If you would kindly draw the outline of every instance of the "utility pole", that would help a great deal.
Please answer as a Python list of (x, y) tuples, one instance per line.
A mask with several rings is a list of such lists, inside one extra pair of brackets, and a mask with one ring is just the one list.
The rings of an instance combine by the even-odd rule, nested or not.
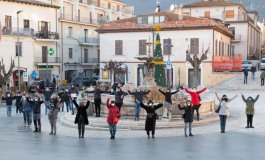
[(21, 77), (20, 72), (20, 54), (21, 54), (20, 50), (21, 52), (20, 48), (21, 50), (19, 35), (20, 37), (19, 28), (19, 14), (24, 11), (21, 10), (19, 11), (17, 11), (17, 52), (18, 56), (17, 54), (18, 58), (18, 89), (19, 91), (21, 87), (20, 86), (21, 82), (21, 78), (20, 75)]

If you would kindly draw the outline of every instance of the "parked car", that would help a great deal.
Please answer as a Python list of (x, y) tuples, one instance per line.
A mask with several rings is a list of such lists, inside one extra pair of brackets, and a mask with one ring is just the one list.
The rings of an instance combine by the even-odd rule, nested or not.
[(80, 86), (84, 84), (82, 83), (89, 80), (92, 78), (86, 77), (77, 77), (79, 78), (75, 78), (73, 82), (74, 85), (79, 85)]
[(97, 81), (101, 78), (98, 76), (94, 76), (91, 78)]
[(249, 70), (250, 70), (252, 66), (252, 62), (250, 61), (243, 61), (242, 64), (242, 69), (247, 68)]
[(97, 80), (96, 80), (92, 78), (93, 79), (90, 78), (88, 79), (86, 79), (83, 83), (84, 86), (91, 86), (92, 85), (93, 86), (97, 84)]
[(40, 81), (36, 81), (31, 84), (29, 88), (29, 92), (33, 93), (37, 91), (37, 86), (39, 85), (41, 87), (43, 83), (44, 87), (43, 85), (44, 88), (48, 87), (50, 90), (54, 90), (56, 86), (54, 86), (56, 85), (50, 82), (46, 82), (42, 80)]
[(260, 70), (265, 70), (265, 59), (262, 59), (260, 63)]

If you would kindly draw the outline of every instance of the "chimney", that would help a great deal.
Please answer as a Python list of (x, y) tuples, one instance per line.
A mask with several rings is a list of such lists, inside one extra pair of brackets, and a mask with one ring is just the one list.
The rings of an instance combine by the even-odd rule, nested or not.
[(183, 10), (182, 9), (183, 5), (181, 5), (183, 4), (179, 5), (178, 9), (177, 7), (178, 11), (178, 20), (181, 21), (183, 20)]

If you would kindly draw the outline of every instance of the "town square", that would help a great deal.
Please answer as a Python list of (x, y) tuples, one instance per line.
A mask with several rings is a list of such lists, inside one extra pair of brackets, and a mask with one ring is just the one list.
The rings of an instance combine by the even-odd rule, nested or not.
[(193, 159), (199, 160), (212, 159), (263, 159), (265, 155), (263, 148), (265, 144), (265, 125), (264, 121), (265, 109), (263, 105), (265, 101), (264, 83), (265, 75), (265, 21), (264, 4), (257, 0), (88, 0), (0, 0), (0, 143), (1, 160), (32, 159), (82, 159), (86, 158), (103, 160), (122, 159)]

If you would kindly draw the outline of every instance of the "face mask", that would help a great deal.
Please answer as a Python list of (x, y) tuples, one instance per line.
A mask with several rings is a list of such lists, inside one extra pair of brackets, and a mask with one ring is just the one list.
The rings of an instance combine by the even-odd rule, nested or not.
[(137, 89), (137, 92), (140, 92), (140, 89)]
[(111, 106), (114, 106), (116, 104), (111, 104)]
[(38, 99), (36, 98), (33, 100), (38, 101)]
[(250, 98), (248, 98), (248, 101), (251, 102), (253, 100)]
[(7, 96), (8, 97), (10, 97), (9, 93)]
[(151, 107), (153, 105), (151, 103), (147, 105)]

